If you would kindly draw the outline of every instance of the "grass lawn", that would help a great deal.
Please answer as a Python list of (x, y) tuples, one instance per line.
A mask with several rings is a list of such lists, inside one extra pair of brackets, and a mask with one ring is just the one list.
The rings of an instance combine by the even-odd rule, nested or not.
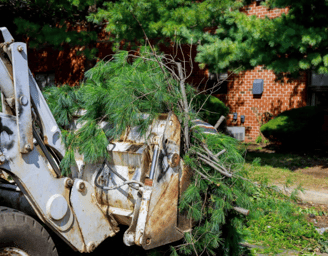
[[(256, 207), (250, 215), (248, 219), (248, 227), (243, 230), (246, 235), (245, 239), (249, 244), (258, 245), (261, 247), (252, 249), (253, 255), (263, 254), (270, 255), (276, 255), (280, 253), (288, 255), (317, 255), (316, 252), (328, 252), (327, 234), (321, 236), (315, 231), (315, 227), (321, 227), (317, 224), (322, 220), (325, 225), (328, 218), (326, 208), (322, 210), (312, 205), (299, 205), (286, 200), (275, 194), (270, 195), (266, 192), (260, 190), (254, 196), (254, 202)], [(291, 186), (301, 185), (302, 188), (318, 191), (323, 190), (328, 190), (328, 155), (323, 154), (297, 153), (293, 152), (277, 153), (255, 145), (246, 154), (246, 162), (245, 167), (249, 169), (249, 178), (261, 182), (272, 184), (285, 184)], [(313, 219), (308, 217), (313, 215), (317, 223), (314, 227)], [(294, 254), (287, 250), (294, 250)]]
[[(259, 181), (267, 179), (269, 183), (280, 184), (292, 183), (295, 185), (300, 185), (304, 188), (314, 190), (328, 190), (328, 155), (325, 157), (313, 155), (306, 155), (302, 156), (298, 154), (269, 153), (258, 150), (248, 152), (246, 155), (246, 162), (245, 166), (249, 169), (250, 177), (251, 178)], [(252, 162), (254, 166), (250, 166)]]

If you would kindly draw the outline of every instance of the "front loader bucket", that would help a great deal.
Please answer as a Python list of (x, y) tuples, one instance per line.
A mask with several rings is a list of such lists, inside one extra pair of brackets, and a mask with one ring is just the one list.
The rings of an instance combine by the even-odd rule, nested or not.
[[(184, 237), (184, 232), (191, 229), (190, 222), (184, 216), (180, 216), (178, 208), (179, 199), (181, 195), (189, 185), (190, 181), (190, 172), (184, 165), (182, 160), (180, 160), (180, 146), (181, 126), (176, 116), (173, 114), (168, 116), (167, 122), (168, 124), (164, 133), (164, 137), (166, 148), (164, 151), (170, 152), (171, 157), (164, 156), (161, 152), (158, 158), (157, 170), (153, 179), (149, 184), (152, 190), (149, 203), (145, 228), (141, 244), (142, 247), (147, 250), (180, 240)], [(171, 167), (166, 167), (167, 161)], [(172, 154), (176, 154), (176, 156), (172, 156)], [(143, 210), (141, 206), (140, 212)]]
[(172, 174), (167, 176), (163, 182), (159, 181), (160, 182), (155, 181), (153, 185), (156, 189), (156, 194), (153, 194), (150, 201), (149, 213), (148, 215), (142, 247), (147, 250), (180, 240), (184, 237), (184, 232), (189, 231), (191, 227), (191, 222), (184, 216), (179, 214), (178, 206), (180, 195), (188, 186), (190, 182), (190, 171), (185, 167), (181, 165), (181, 173)]

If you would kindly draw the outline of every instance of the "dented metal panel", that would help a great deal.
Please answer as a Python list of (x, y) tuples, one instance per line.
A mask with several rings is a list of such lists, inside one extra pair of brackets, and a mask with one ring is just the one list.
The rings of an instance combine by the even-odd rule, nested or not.
[(141, 166), (141, 160), (142, 154), (147, 145), (143, 144), (139, 144), (123, 142), (115, 142), (115, 144), (109, 144), (107, 148), (108, 151), (110, 156), (109, 163), (115, 165), (127, 166), (132, 167), (136, 167)]

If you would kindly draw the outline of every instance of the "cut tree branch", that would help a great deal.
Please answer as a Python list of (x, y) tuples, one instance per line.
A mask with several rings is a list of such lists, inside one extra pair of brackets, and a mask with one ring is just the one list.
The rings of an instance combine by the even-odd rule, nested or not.
[(205, 159), (211, 162), (216, 165), (224, 172), (230, 174), (224, 167), (219, 164), (217, 159), (215, 159), (215, 161), (212, 160), (206, 156), (198, 152), (196, 152), (197, 155), (204, 158)]
[(239, 207), (233, 207), (234, 210), (246, 216), (250, 214), (248, 213), (251, 212), (247, 209), (246, 209)]
[(183, 104), (183, 108), (185, 115), (184, 126), (185, 144), (185, 152), (187, 152), (190, 147), (189, 124), (189, 107), (186, 94), (185, 87), (185, 77), (184, 77), (181, 63), (177, 63), (178, 71), (180, 79), (180, 88), (182, 96)]
[(213, 156), (218, 157), (222, 154), (226, 152), (226, 150), (224, 149), (222, 150), (218, 153), (215, 155)]
[(199, 157), (199, 159), (213, 168), (218, 171), (225, 176), (231, 178), (232, 176), (232, 174), (225, 172), (218, 167), (213, 163), (212, 163), (206, 159), (202, 158), (204, 157)]
[(218, 128), (225, 119), (224, 115), (223, 117), (222, 115), (215, 125), (214, 127), (217, 131)]

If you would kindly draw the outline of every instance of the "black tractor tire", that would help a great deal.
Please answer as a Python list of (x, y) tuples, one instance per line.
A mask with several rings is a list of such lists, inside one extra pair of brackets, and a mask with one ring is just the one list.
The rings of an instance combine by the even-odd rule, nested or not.
[[(12, 249), (25, 252), (28, 256), (58, 256), (57, 250), (53, 241), (46, 229), (38, 222), (33, 218), (29, 216), (24, 213), (11, 208), (5, 207), (0, 206), (0, 255), (8, 250), (12, 250)], [(13, 255), (21, 255), (19, 253)]]

